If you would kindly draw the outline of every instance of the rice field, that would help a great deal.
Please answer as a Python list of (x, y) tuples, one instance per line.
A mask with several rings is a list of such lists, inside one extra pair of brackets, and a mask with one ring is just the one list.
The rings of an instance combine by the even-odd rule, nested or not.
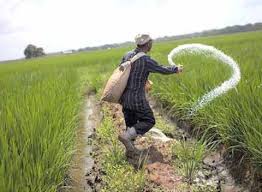
[[(262, 48), (262, 32), (256, 33), (248, 33), (208, 38), (194, 39), (179, 42), (179, 44), (196, 42), (214, 46), (232, 57), (240, 66), (241, 74), (241, 80), (235, 89), (229, 91), (224, 95), (214, 100), (202, 109), (200, 109), (194, 117), (188, 117), (187, 112), (197, 100), (199, 97), (208, 92), (224, 81), (230, 78), (231, 74), (229, 67), (215, 60), (208, 59), (200, 55), (184, 55), (175, 60), (179, 63), (184, 64), (185, 70), (183, 74), (180, 74), (175, 77), (170, 76), (166, 77), (156, 75), (151, 78), (154, 83), (153, 95), (169, 106), (172, 114), (183, 119), (189, 119), (196, 126), (210, 131), (212, 137), (217, 134), (220, 139), (234, 149), (243, 151), (256, 167), (262, 167), (262, 100), (262, 70), (261, 66), (262, 58), (260, 51)], [(161, 44), (154, 50), (156, 54), (152, 53), (154, 57), (163, 62), (168, 51), (178, 43), (176, 42), (167, 45)]]
[[(35, 59), (16, 61), (0, 65), (0, 179), (0, 187), (2, 192), (25, 191), (55, 191), (62, 184), (74, 150), (75, 132), (79, 124), (79, 115), (83, 101), (84, 93), (87, 89), (96, 89), (98, 98), (105, 82), (113, 70), (119, 63), (123, 54), (132, 47), (125, 48), (47, 57)], [(176, 62), (184, 65), (184, 72), (178, 75), (167, 75), (151, 74), (150, 79), (154, 83), (151, 95), (167, 106), (169, 113), (181, 119), (185, 119), (198, 128), (208, 130), (207, 138), (215, 137), (232, 149), (242, 151), (257, 169), (261, 169), (262, 165), (262, 69), (262, 32), (251, 32), (222, 36), (199, 38), (158, 43), (155, 44), (150, 55), (161, 63), (167, 63), (167, 55), (175, 46), (187, 43), (201, 43), (214, 46), (229, 55), (239, 63), (242, 76), (241, 80), (237, 87), (211, 102), (192, 117), (187, 116), (188, 111), (198, 98), (229, 78), (231, 74), (229, 67), (210, 58), (206, 58), (202, 55), (184, 55), (177, 58)]]

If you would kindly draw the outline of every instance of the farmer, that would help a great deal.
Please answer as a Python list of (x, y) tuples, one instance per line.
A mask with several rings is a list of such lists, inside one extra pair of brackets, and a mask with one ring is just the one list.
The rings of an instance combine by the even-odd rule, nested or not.
[[(119, 140), (125, 145), (127, 154), (137, 153), (138, 151), (133, 144), (133, 142), (138, 135), (142, 135), (149, 131), (155, 124), (155, 120), (154, 115), (150, 106), (146, 98), (146, 94), (145, 87), (150, 87), (148, 77), (149, 73), (153, 73), (170, 74), (182, 72), (183, 69), (182, 66), (169, 66), (169, 67), (160, 65), (154, 60), (147, 55), (140, 58), (133, 63), (131, 68), (130, 75), (128, 80), (127, 85), (120, 99), (120, 103), (122, 106), (122, 111), (124, 115), (126, 126), (127, 127), (126, 131), (119, 135)], [(123, 58), (120, 64), (130, 59), (135, 55), (140, 52), (148, 53), (152, 47), (152, 39), (149, 35), (145, 34), (140, 34), (135, 37), (135, 42), (137, 47), (132, 51), (128, 52)]]

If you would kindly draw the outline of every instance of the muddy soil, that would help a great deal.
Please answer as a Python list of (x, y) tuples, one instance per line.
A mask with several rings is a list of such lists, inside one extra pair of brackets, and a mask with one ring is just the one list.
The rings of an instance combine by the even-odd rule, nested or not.
[[(184, 128), (177, 127), (176, 133), (171, 134), (171, 137), (168, 137), (162, 133), (159, 129), (155, 128), (147, 134), (138, 137), (135, 142), (135, 146), (141, 151), (142, 151), (140, 155), (128, 156), (127, 159), (129, 163), (133, 165), (136, 169), (144, 166), (146, 173), (148, 182), (148, 186), (146, 186), (145, 191), (154, 191), (154, 185), (164, 191), (193, 191), (189, 185), (186, 189), (176, 190), (181, 186), (187, 184), (184, 178), (176, 170), (176, 166), (174, 165), (171, 150), (172, 143), (176, 143), (181, 139), (186, 139), (191, 140), (190, 135), (189, 127), (182, 127)], [(223, 149), (218, 149), (218, 150), (209, 154), (204, 158), (202, 168), (196, 173), (196, 178), (193, 182), (195, 187), (197, 187), (206, 191), (206, 188), (211, 187), (216, 191), (231, 192), (251, 191), (238, 185), (237, 185), (226, 166), (223, 156)], [(111, 110), (115, 125), (121, 133), (125, 128), (121, 106), (117, 104), (106, 104)], [(155, 114), (166, 120), (166, 123), (173, 124), (176, 123), (164, 114), (163, 110), (162, 112), (151, 97), (150, 104)]]
[[(228, 150), (226, 150), (226, 145), (220, 144), (216, 149), (216, 150), (206, 156), (203, 161), (203, 169), (198, 172), (197, 178), (197, 182), (203, 183), (203, 178), (211, 178), (208, 180), (215, 181), (218, 179), (217, 191), (234, 192), (246, 191), (255, 192), (262, 192), (262, 171), (254, 170), (254, 168), (249, 161), (242, 157), (245, 155), (237, 151), (233, 154)], [(175, 133), (170, 136), (172, 137), (181, 139), (181, 135), (185, 139), (191, 135), (194, 131), (194, 127), (187, 122), (179, 120), (170, 113), (169, 107), (160, 103), (156, 101), (150, 96), (149, 100), (152, 106), (157, 113), (164, 114), (163, 117), (166, 118), (169, 123), (173, 124), (177, 124), (179, 129), (177, 130), (179, 134)]]
[(94, 138), (95, 129), (101, 121), (102, 114), (101, 113), (100, 106), (96, 100), (94, 93), (87, 94), (81, 115), (81, 125), (78, 129), (76, 134), (76, 150), (75, 150), (67, 178), (64, 186), (59, 189), (59, 191), (64, 192), (85, 192), (98, 191), (99, 184), (101, 181), (98, 163), (92, 154), (95, 149), (92, 143)]
[[(169, 118), (157, 103), (150, 97), (150, 104), (154, 112), (155, 116), (159, 116), (164, 119), (166, 123), (177, 127), (175, 132), (167, 136), (155, 127), (148, 133), (143, 136), (139, 136), (135, 142), (135, 146), (142, 151), (142, 155), (127, 157), (127, 161), (134, 166), (135, 170), (144, 167), (147, 180), (147, 183), (143, 191), (183, 191), (194, 191), (177, 170), (176, 165), (174, 165), (174, 157), (171, 151), (172, 145), (182, 139), (186, 138), (191, 140), (190, 135), (189, 126), (180, 123), (178, 128), (174, 119)], [(113, 119), (114, 125), (120, 133), (126, 129), (121, 106), (117, 104), (102, 103), (102, 105), (96, 101), (94, 94), (89, 94), (86, 99), (86, 103), (82, 115), (82, 125), (77, 134), (77, 145), (76, 149), (66, 183), (59, 191), (80, 191), (99, 191), (103, 185), (102, 176), (104, 174), (100, 167), (100, 162), (99, 147), (92, 144), (95, 139), (95, 130), (102, 118), (101, 107), (109, 108)], [(223, 157), (224, 149), (222, 148), (209, 154), (204, 158), (201, 169), (197, 172), (195, 180), (193, 182), (195, 186), (203, 187), (203, 191), (206, 191), (206, 186), (212, 186), (216, 191), (227, 192), (231, 192), (252, 191), (245, 188), (238, 186), (227, 168), (225, 161)], [(179, 188), (186, 185), (187, 187), (183, 189)]]

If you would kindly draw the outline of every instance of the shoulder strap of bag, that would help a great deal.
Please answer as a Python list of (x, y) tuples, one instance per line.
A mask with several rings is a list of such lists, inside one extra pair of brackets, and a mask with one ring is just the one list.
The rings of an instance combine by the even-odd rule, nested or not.
[(126, 67), (134, 62), (141, 57), (147, 54), (143, 53), (145, 52), (140, 52), (138, 53), (130, 59), (127, 61), (131, 61), (130, 62), (126, 62), (122, 63), (119, 67), (119, 68), (122, 72), (125, 68)]
[(140, 52), (138, 53), (134, 56), (132, 56), (134, 57), (130, 60), (132, 64), (134, 62), (143, 56), (146, 55), (144, 52)]

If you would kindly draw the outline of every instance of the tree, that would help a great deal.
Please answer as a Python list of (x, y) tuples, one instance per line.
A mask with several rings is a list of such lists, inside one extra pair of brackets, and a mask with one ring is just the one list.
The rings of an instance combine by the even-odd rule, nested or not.
[(38, 48), (34, 45), (30, 44), (25, 48), (24, 53), (24, 54), (26, 58), (27, 59), (35, 57), (37, 57), (45, 55), (44, 50), (44, 49), (40, 47)]
[(36, 49), (36, 57), (37, 57), (45, 55), (43, 48), (40, 47)]

